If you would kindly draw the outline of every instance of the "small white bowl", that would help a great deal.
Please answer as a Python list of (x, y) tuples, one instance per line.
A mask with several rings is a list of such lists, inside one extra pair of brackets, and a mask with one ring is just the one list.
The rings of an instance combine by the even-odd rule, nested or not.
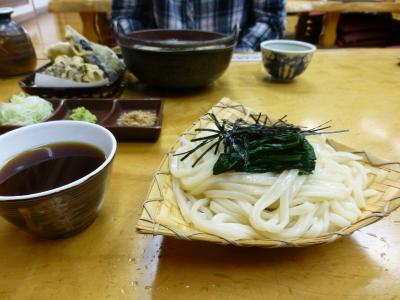
[(261, 43), (261, 48), (263, 64), (270, 77), (271, 80), (276, 81), (291, 81), (297, 76), (304, 72), (312, 58), (313, 54), (316, 50), (315, 46), (311, 44), (303, 42), (290, 40), (269, 40)]
[(40, 238), (51, 239), (63, 238), (78, 233), (90, 225), (95, 219), (98, 212), (101, 208), (117, 146), (116, 140), (112, 133), (104, 127), (86, 122), (72, 121), (51, 121), (27, 126), (16, 129), (0, 136), (0, 168), (6, 164), (9, 160), (21, 153), (45, 145), (57, 143), (74, 142), (88, 144), (97, 148), (105, 154), (106, 160), (93, 171), (77, 180), (57, 188), (37, 193), (17, 196), (0, 196), (0, 213), (5, 219), (31, 234)]

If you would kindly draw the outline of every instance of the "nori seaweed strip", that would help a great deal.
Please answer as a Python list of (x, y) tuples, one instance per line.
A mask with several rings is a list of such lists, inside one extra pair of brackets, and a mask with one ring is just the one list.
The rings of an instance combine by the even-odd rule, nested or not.
[(267, 115), (261, 123), (262, 114), (254, 115), (249, 115), (255, 123), (249, 123), (240, 118), (233, 122), (223, 119), (220, 122), (214, 114), (210, 113), (208, 115), (215, 124), (218, 129), (199, 128), (194, 131), (207, 131), (213, 134), (206, 136), (192, 139), (193, 142), (202, 141), (192, 149), (183, 153), (179, 153), (174, 155), (184, 155), (181, 159), (182, 161), (199, 149), (216, 139), (219, 139), (210, 146), (197, 158), (192, 167), (196, 165), (205, 154), (215, 148), (214, 154), (216, 154), (221, 143), (224, 145), (224, 151), (220, 155), (213, 168), (213, 173), (218, 174), (229, 171), (250, 172), (279, 172), (289, 169), (299, 169), (301, 175), (311, 174), (314, 171), (316, 158), (314, 150), (311, 144), (306, 140), (305, 136), (330, 133), (345, 132), (346, 130), (330, 132), (321, 132), (331, 126), (326, 126), (330, 121), (324, 123), (311, 129), (287, 123), (286, 119), (286, 115), (274, 122), (272, 122)]

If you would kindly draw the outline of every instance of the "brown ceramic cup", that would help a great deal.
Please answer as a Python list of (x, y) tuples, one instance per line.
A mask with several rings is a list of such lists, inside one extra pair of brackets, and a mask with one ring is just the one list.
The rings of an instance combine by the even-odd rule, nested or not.
[(0, 214), (11, 223), (37, 237), (45, 239), (53, 239), (64, 238), (75, 234), (87, 228), (95, 219), (102, 205), (108, 181), (111, 171), (112, 162), (116, 152), (117, 143), (111, 132), (101, 126), (85, 122), (71, 121), (53, 121), (23, 127), (9, 132), (0, 136), (0, 168), (12, 158), (25, 151), (49, 144), (68, 142), (75, 142), (89, 144), (103, 151), (106, 157), (105, 161), (93, 171), (87, 175), (66, 185), (39, 193), (15, 196), (0, 196)]

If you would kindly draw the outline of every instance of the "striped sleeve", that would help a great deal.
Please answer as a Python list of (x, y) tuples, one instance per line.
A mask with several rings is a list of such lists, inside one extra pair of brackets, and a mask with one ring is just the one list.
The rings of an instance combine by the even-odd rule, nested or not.
[(112, 27), (115, 32), (117, 29), (117, 24), (119, 24), (125, 32), (130, 32), (143, 29), (153, 28), (155, 25), (153, 14), (152, 5), (152, 1), (148, 0), (113, 0), (112, 5)]
[(282, 38), (285, 27), (285, 19), (286, 15), (285, 10), (285, 0), (254, 0), (251, 14), (254, 16), (254, 23), (244, 33), (237, 46), (238, 51), (254, 51), (259, 50), (261, 42), (265, 40)]

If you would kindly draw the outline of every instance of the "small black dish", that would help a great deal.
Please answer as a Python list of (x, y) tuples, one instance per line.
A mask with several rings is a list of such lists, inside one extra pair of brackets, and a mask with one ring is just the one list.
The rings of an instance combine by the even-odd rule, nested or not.
[[(162, 123), (162, 117), (163, 103), (161, 99), (157, 98), (149, 99), (128, 99), (124, 100), (120, 99), (54, 99), (47, 100), (54, 106), (54, 113), (44, 122), (62, 120), (68, 120), (73, 109), (82, 106), (87, 109), (97, 117), (97, 124), (102, 126), (110, 130), (118, 141), (133, 142), (138, 141), (149, 142), (153, 142), (157, 141), (160, 135)], [(156, 124), (149, 126), (124, 126), (116, 124), (118, 119), (123, 113), (135, 110), (153, 111), (156, 115)], [(23, 126), (0, 126), (0, 134), (16, 129)]]

